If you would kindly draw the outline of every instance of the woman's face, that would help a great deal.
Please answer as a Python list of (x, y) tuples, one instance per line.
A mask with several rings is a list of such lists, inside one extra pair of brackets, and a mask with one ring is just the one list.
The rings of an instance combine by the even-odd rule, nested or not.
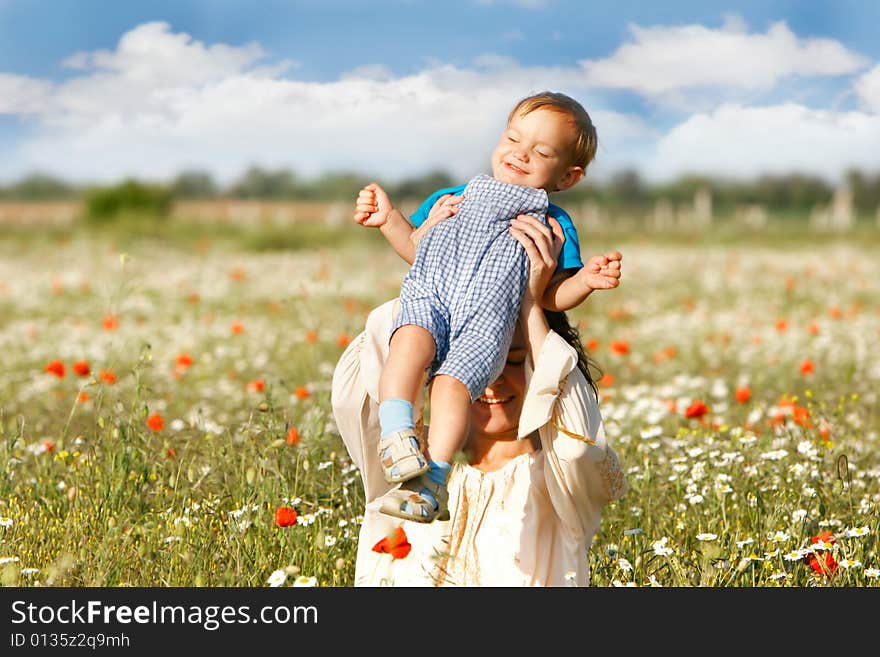
[(528, 352), (526, 342), (519, 323), (517, 325), (504, 368), (499, 377), (489, 385), (471, 407), (471, 430), (477, 433), (488, 434), (497, 439), (515, 439), (517, 435), (518, 425), (526, 391), (525, 380), (525, 360)]

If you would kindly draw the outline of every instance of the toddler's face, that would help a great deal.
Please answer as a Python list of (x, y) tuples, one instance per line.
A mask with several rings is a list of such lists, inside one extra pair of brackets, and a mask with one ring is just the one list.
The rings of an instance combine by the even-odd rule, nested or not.
[(549, 192), (565, 189), (579, 180), (583, 169), (571, 165), (572, 154), (576, 138), (575, 126), (569, 116), (561, 112), (540, 108), (525, 115), (517, 115), (508, 124), (492, 154), (491, 162), (493, 175), (497, 180), (544, 189)]

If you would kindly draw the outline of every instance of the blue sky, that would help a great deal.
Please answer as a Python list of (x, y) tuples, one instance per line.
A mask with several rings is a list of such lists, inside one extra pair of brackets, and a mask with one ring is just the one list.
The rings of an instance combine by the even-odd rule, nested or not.
[(79, 181), (108, 181), (131, 175), (165, 180), (184, 168), (206, 169), (227, 181), (251, 164), (293, 169), (307, 176), (330, 170), (351, 170), (391, 179), (442, 167), (464, 178), (485, 167), (510, 106), (523, 96), (545, 89), (564, 91), (582, 101), (598, 126), (601, 150), (589, 174), (601, 177), (631, 166), (660, 181), (693, 171), (740, 178), (795, 169), (838, 179), (848, 167), (876, 168), (880, 131), (880, 45), (876, 36), (880, 3), (872, 1), (800, 2), (582, 2), (555, 0), (463, 0), (442, 3), (416, 0), (307, 2), (203, 0), (109, 2), (105, 0), (0, 0), (0, 183), (39, 169)]

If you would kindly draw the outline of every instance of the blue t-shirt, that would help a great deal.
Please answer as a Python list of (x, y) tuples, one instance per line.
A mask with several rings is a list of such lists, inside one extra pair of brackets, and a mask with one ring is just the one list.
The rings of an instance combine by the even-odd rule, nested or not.
[[(559, 222), (563, 231), (565, 238), (557, 263), (557, 270), (574, 269), (579, 269), (583, 267), (580, 252), (578, 236), (572, 220), (568, 214), (560, 207), (550, 203), (547, 214)], [(411, 216), (410, 220), (415, 227), (419, 227), (427, 218), (431, 209), (439, 198), (446, 194), (459, 195), (464, 191), (466, 184), (438, 190), (428, 197)]]

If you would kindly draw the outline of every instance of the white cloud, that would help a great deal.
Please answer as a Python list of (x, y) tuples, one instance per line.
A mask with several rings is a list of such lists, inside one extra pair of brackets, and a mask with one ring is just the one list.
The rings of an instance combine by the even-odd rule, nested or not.
[(875, 112), (880, 112), (880, 65), (877, 65), (862, 76), (856, 81), (855, 86), (856, 91), (863, 104), (869, 109)]
[[(161, 23), (147, 23), (125, 33), (114, 50), (78, 53), (65, 61), (74, 74), (59, 85), (0, 72), (0, 112), (27, 117), (32, 127), (28, 136), (0, 159), (0, 180), (8, 180), (33, 170), (45, 170), (77, 181), (112, 181), (131, 175), (165, 180), (188, 167), (206, 168), (227, 182), (252, 164), (290, 168), (306, 176), (330, 170), (351, 170), (384, 179), (416, 175), (441, 167), (462, 178), (488, 168), (488, 158), (513, 102), (531, 93), (551, 88), (581, 99), (598, 127), (600, 148), (590, 176), (601, 177), (624, 165), (644, 168), (652, 177), (667, 177), (681, 171), (703, 170), (746, 175), (759, 171), (813, 168), (836, 176), (841, 167), (875, 162), (867, 146), (878, 141), (878, 117), (858, 112), (840, 113), (790, 105), (754, 108), (730, 104), (691, 116), (667, 134), (634, 114), (617, 112), (602, 103), (587, 86), (582, 67), (526, 67), (507, 57), (484, 53), (464, 69), (435, 61), (417, 73), (399, 77), (382, 65), (363, 65), (327, 82), (302, 81), (288, 74), (293, 62), (266, 63), (267, 57), (259, 45), (206, 45)], [(856, 88), (865, 106), (877, 110), (877, 68), (861, 77)], [(731, 20), (724, 33), (749, 36)], [(814, 46), (794, 39), (803, 52)]]
[(669, 27), (651, 27), (629, 26), (632, 40), (622, 45), (607, 59), (581, 61), (586, 83), (591, 85), (632, 90), (647, 96), (662, 99), (684, 89), (696, 87), (720, 86), (738, 89), (767, 90), (783, 77), (794, 75), (837, 75), (853, 73), (866, 65), (867, 60), (832, 39), (800, 39), (782, 22), (773, 23), (765, 33), (748, 33), (742, 20), (734, 16), (727, 16), (722, 29), (712, 29), (699, 24)]
[(785, 173), (795, 171), (816, 174), (836, 181), (851, 166), (874, 171), (877, 164), (877, 145), (880, 141), (880, 115), (860, 112), (838, 112), (810, 109), (794, 102), (764, 107), (722, 106), (713, 112), (694, 115), (673, 129), (658, 141), (654, 155), (645, 165), (646, 176), (655, 179), (669, 178), (680, 174), (696, 172), (740, 178), (753, 176), (756, 172)]
[[(149, 23), (125, 33), (115, 50), (78, 54), (66, 62), (84, 73), (54, 87), (35, 86), (29, 96), (20, 91), (9, 112), (38, 111), (36, 135), (21, 145), (13, 157), (0, 162), (0, 176), (10, 177), (32, 169), (48, 170), (79, 180), (113, 180), (129, 174), (168, 179), (184, 167), (205, 166), (227, 181), (252, 163), (276, 167), (289, 167), (306, 175), (345, 168), (385, 178), (413, 175), (441, 166), (462, 177), (483, 170), (512, 105), (521, 97), (548, 87), (579, 95), (591, 111), (605, 142), (648, 133), (638, 118), (590, 106), (577, 82), (577, 70), (519, 66), (515, 61), (489, 54), (479, 58), (472, 70), (439, 64), (412, 75), (397, 78), (383, 66), (360, 66), (330, 82), (306, 82), (282, 76), (281, 70), (256, 64), (265, 57), (259, 46), (206, 46), (185, 34), (173, 33), (166, 23)], [(41, 94), (43, 103), (26, 100)], [(614, 163), (616, 152), (605, 159)]]
[(42, 112), (50, 96), (52, 86), (48, 83), (23, 76), (7, 74), (0, 72), (0, 114), (29, 114)]

